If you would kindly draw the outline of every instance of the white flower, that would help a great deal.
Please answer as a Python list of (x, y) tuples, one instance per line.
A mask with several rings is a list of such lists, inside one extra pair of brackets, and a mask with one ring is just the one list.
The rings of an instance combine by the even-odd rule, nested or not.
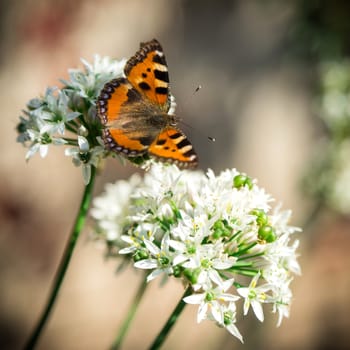
[(194, 268), (199, 267), (200, 263), (200, 259), (199, 254), (204, 238), (208, 236), (207, 230), (202, 228), (190, 218), (182, 211), (180, 211), (183, 220), (172, 230), (172, 235), (174, 238), (169, 241), (169, 245), (176, 251), (176, 256), (174, 259), (174, 266), (179, 264), (186, 268)]
[[(115, 200), (119, 212), (123, 212), (125, 217), (117, 216), (111, 217), (119, 231), (124, 245), (118, 253), (132, 257), (136, 268), (149, 270), (148, 281), (152, 280), (160, 274), (181, 279), (185, 285), (190, 285), (193, 291), (192, 295), (183, 299), (187, 303), (198, 305), (197, 321), (208, 319), (225, 328), (242, 342), (242, 338), (236, 326), (236, 302), (240, 297), (244, 298), (244, 316), (251, 306), (258, 319), (263, 322), (264, 317), (262, 303), (272, 305), (273, 311), (279, 313), (279, 321), (288, 314), (291, 299), (290, 284), (292, 275), (300, 273), (300, 268), (297, 262), (297, 253), (298, 241), (292, 241), (290, 236), (299, 229), (288, 225), (291, 211), (271, 210), (272, 197), (256, 185), (256, 181), (234, 169), (225, 171), (217, 176), (210, 170), (205, 174), (201, 172), (180, 171), (175, 165), (153, 164), (142, 181), (132, 188), (128, 202)], [(107, 217), (109, 206), (105, 206), (106, 214), (100, 217)]]
[(237, 338), (243, 343), (243, 339), (241, 334), (235, 324), (236, 322), (236, 306), (235, 302), (231, 302), (227, 305), (223, 305), (222, 309), (224, 316), (224, 320), (223, 324), (218, 324), (221, 326), (225, 327), (229, 332), (230, 333)]
[(225, 292), (231, 287), (233, 283), (233, 279), (222, 282), (221, 285), (214, 288), (208, 286), (203, 293), (198, 293), (188, 296), (183, 299), (186, 303), (193, 304), (199, 304), (199, 307), (197, 315), (197, 321), (198, 323), (208, 318), (209, 317), (213, 317), (214, 320), (221, 325), (224, 323), (224, 312), (223, 308), (224, 302), (233, 302), (239, 299), (239, 297)]
[(47, 125), (50, 129), (50, 134), (58, 133), (62, 135), (65, 133), (66, 124), (78, 117), (82, 113), (78, 112), (71, 112), (68, 106), (69, 100), (65, 92), (61, 90), (58, 91), (58, 97), (54, 96), (49, 88), (46, 94), (46, 102), (47, 106), (45, 108), (47, 113), (43, 113), (42, 119), (46, 121)]
[(224, 253), (224, 246), (222, 242), (217, 242), (214, 244), (205, 244), (201, 245), (197, 255), (197, 259), (193, 261), (193, 264), (187, 264), (186, 268), (187, 267), (196, 269), (197, 267), (200, 271), (197, 282), (194, 286), (195, 289), (202, 288), (209, 285), (213, 282), (219, 286), (225, 283), (220, 276), (219, 271), (222, 270), (228, 269), (233, 266), (237, 259), (234, 257), (230, 257)]
[(285, 283), (278, 282), (274, 287), (273, 294), (273, 310), (271, 310), (275, 313), (278, 312), (278, 315), (277, 326), (278, 328), (281, 324), (284, 317), (288, 318), (289, 316), (290, 309), (292, 298), (292, 293), (289, 287), (289, 285), (292, 280), (290, 277), (289, 280), (286, 280)]
[(113, 77), (122, 76), (125, 64), (127, 60), (125, 59), (117, 60), (113, 59), (108, 56), (101, 57), (99, 54), (95, 54), (93, 63), (91, 64), (87, 61), (85, 59), (81, 59), (88, 74), (93, 74), (98, 78), (102, 76), (108, 76), (107, 81), (111, 75)]
[(26, 155), (26, 160), (29, 160), (34, 154), (38, 152), (42, 158), (46, 157), (50, 144), (57, 145), (63, 145), (67, 143), (63, 138), (52, 136), (50, 133), (50, 126), (45, 123), (43, 119), (39, 118), (35, 121), (37, 122), (36, 129), (32, 129), (30, 128), (26, 130), (26, 135), (27, 133), (28, 138), (32, 143)]
[(135, 263), (134, 266), (143, 269), (154, 269), (147, 277), (148, 282), (152, 280), (162, 273), (169, 275), (173, 273), (172, 262), (172, 254), (169, 249), (169, 235), (165, 234), (161, 242), (161, 247), (159, 248), (152, 242), (150, 240), (144, 239), (144, 243), (146, 247), (150, 254), (150, 258), (141, 260)]
[(65, 150), (65, 156), (71, 156), (73, 162), (75, 166), (82, 166), (82, 171), (84, 183), (87, 184), (90, 182), (91, 174), (91, 166), (97, 167), (99, 162), (103, 155), (105, 151), (104, 147), (102, 145), (96, 146), (91, 149), (88, 140), (83, 136), (78, 136), (78, 147), (72, 147)]
[(268, 284), (264, 284), (260, 286), (257, 286), (258, 279), (261, 277), (258, 273), (251, 281), (248, 287), (238, 288), (237, 291), (241, 296), (245, 298), (244, 307), (244, 314), (246, 316), (251, 305), (257, 318), (263, 323), (264, 318), (263, 309), (261, 304), (268, 301), (269, 296), (265, 293), (271, 289), (271, 286)]
[(126, 61), (125, 59), (118, 61), (114, 60), (107, 56), (103, 57), (96, 55), (92, 64), (83, 59), (80, 59), (83, 63), (85, 71), (78, 69), (70, 69), (69, 71), (70, 81), (63, 81), (69, 89), (76, 90), (81, 97), (89, 100), (94, 105), (97, 96), (104, 84), (113, 79), (123, 76), (124, 72), (123, 71)]
[(105, 151), (105, 147), (101, 139), (101, 127), (97, 118), (95, 102), (103, 86), (106, 82), (123, 75), (123, 71), (126, 60), (117, 61), (107, 57), (96, 56), (92, 65), (83, 59), (84, 69), (70, 69), (70, 80), (62, 81), (64, 85), (61, 89), (54, 87), (47, 88), (44, 96), (29, 100), (17, 127), (18, 134), (17, 141), (29, 148), (26, 157), (27, 161), (37, 152), (42, 158), (47, 155), (50, 145), (66, 145), (72, 147), (65, 150), (65, 154), (73, 157), (73, 163), (77, 166), (82, 166), (83, 179), (85, 184), (89, 183), (91, 176), (91, 167), (97, 167), (102, 159), (111, 153)]
[(279, 303), (275, 303), (273, 308), (273, 312), (278, 312), (278, 316), (277, 327), (281, 327), (280, 326), (284, 317), (287, 318), (289, 317), (290, 307), (290, 302), (286, 303), (281, 302)]
[(99, 235), (102, 235), (109, 242), (118, 241), (123, 233), (123, 227), (127, 222), (128, 207), (130, 202), (130, 196), (135, 187), (139, 184), (141, 180), (139, 176), (136, 174), (131, 177), (132, 178), (128, 181), (121, 180), (114, 184), (106, 184), (105, 188), (105, 192), (100, 195), (100, 196), (93, 199), (92, 207), (90, 211), (90, 214), (94, 219), (98, 225), (97, 231)]

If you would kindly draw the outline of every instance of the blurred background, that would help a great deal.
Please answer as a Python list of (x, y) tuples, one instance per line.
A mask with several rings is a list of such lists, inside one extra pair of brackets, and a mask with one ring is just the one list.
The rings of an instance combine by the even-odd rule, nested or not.
[[(178, 103), (177, 113), (190, 127), (182, 126), (200, 156), (200, 169), (213, 168), (216, 172), (233, 167), (252, 176), (285, 207), (293, 210), (293, 225), (302, 227), (300, 257), (303, 275), (294, 279), (292, 286), (294, 297), (290, 319), (285, 320), (280, 328), (276, 328), (276, 316), (266, 311), (266, 321), (262, 324), (252, 316), (238, 322), (245, 341), (244, 345), (210, 322), (196, 323), (196, 307), (188, 306), (165, 343), (164, 349), (350, 349), (350, 255), (347, 250), (350, 245), (350, 165), (349, 129), (350, 121), (350, 71), (347, 59), (350, 53), (350, 3), (344, 0), (330, 1), (227, 0), (129, 1), (1, 0), (0, 5), (0, 102), (2, 112), (0, 172), (0, 349), (20, 349), (34, 326), (44, 306), (83, 192), (81, 170), (74, 167), (61, 149), (52, 147), (44, 161), (37, 155), (27, 164), (24, 159), (26, 150), (15, 141), (18, 118), (28, 100), (43, 93), (48, 85), (60, 85), (58, 78), (67, 78), (67, 69), (79, 66), (81, 56), (91, 62), (95, 53), (120, 58), (133, 56), (140, 42), (156, 38), (162, 43), (168, 61), (172, 91)], [(81, 236), (52, 317), (37, 349), (107, 349), (113, 341), (142, 277), (130, 269), (116, 276), (116, 261), (104, 259), (104, 248), (90, 241), (89, 233), (86, 229)], [(155, 280), (150, 286), (124, 345), (124, 349), (143, 349), (149, 346), (183, 293), (182, 285), (170, 283), (161, 288)], [(132, 166), (122, 166), (117, 160), (109, 160), (103, 173), (98, 177), (95, 192), (100, 194), (105, 183), (128, 177), (137, 170)], [(207, 136), (216, 137), (216, 143), (208, 141)], [(203, 88), (193, 95), (198, 84)]]

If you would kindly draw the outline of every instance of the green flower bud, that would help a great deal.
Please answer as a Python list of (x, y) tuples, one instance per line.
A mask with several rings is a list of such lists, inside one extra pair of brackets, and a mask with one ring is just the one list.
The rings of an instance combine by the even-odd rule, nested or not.
[(265, 225), (267, 225), (268, 221), (268, 217), (264, 210), (260, 209), (255, 209), (253, 210), (252, 210), (251, 214), (256, 216), (256, 220), (257, 224), (261, 227)]
[(148, 258), (148, 254), (145, 250), (141, 250), (141, 249), (137, 251), (136, 252), (133, 257), (133, 259), (135, 262), (146, 259)]
[(227, 220), (217, 220), (212, 227), (213, 232), (212, 236), (214, 240), (218, 239), (223, 236), (230, 236), (232, 230), (231, 228), (226, 221)]
[(179, 265), (177, 265), (173, 267), (173, 273), (174, 277), (179, 278), (181, 277), (183, 272), (183, 268)]
[(27, 129), (27, 125), (23, 122), (21, 122), (17, 124), (16, 129), (18, 133), (25, 133)]
[(238, 189), (246, 185), (250, 189), (252, 189), (253, 185), (253, 183), (250, 177), (247, 176), (242, 174), (241, 174), (234, 176), (233, 183), (234, 187)]
[(248, 186), (248, 187), (250, 191), (253, 187), (253, 182), (251, 178), (247, 176), (247, 177), (245, 185)]
[(272, 227), (268, 225), (263, 225), (265, 226), (260, 227), (258, 231), (258, 235), (259, 239), (268, 242), (266, 243), (271, 243), (275, 241), (277, 239), (276, 234), (273, 228), (274, 227)]
[(191, 284), (193, 284), (197, 283), (198, 277), (200, 273), (201, 269), (197, 268), (199, 269), (185, 269), (183, 272), (184, 276), (188, 279)]
[(192, 246), (187, 247), (187, 250), (188, 254), (192, 255), (196, 253), (196, 246), (194, 245)]
[(163, 256), (158, 259), (159, 263), (163, 266), (168, 266), (170, 261), (168, 257), (164, 256)]
[(215, 297), (213, 293), (209, 292), (207, 292), (205, 297), (206, 301), (210, 302), (210, 301), (214, 300)]

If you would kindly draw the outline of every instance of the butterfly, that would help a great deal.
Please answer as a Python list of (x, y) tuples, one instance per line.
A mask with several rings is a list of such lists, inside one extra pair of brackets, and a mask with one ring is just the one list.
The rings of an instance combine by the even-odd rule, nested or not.
[(106, 148), (132, 160), (138, 157), (155, 158), (166, 162), (175, 163), (181, 167), (195, 167), (197, 163), (197, 156), (192, 145), (184, 134), (177, 126), (178, 118), (169, 112), (171, 105), (171, 95), (169, 89), (169, 79), (167, 63), (161, 46), (157, 39), (140, 44), (140, 49), (126, 63), (124, 70), (125, 77), (116, 78), (105, 84), (97, 100), (97, 113), (102, 125), (102, 135)]

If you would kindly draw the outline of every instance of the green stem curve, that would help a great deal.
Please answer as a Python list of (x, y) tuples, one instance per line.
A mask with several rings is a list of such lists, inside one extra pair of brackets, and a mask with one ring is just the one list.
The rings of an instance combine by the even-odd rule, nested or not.
[(87, 214), (92, 197), (92, 192), (94, 185), (96, 170), (93, 166), (91, 172), (91, 178), (89, 183), (85, 188), (80, 207), (76, 217), (75, 222), (68, 240), (66, 247), (55, 276), (50, 295), (45, 308), (36, 326), (30, 336), (24, 348), (24, 349), (29, 350), (34, 349), (39, 339), (51, 313), (64, 278), (72, 256), (73, 251), (75, 247), (81, 231), (84, 225)]
[(155, 350), (160, 348), (161, 347), (169, 332), (179, 317), (184, 308), (187, 304), (183, 301), (183, 297), (184, 298), (192, 293), (192, 289), (190, 285), (185, 291), (179, 302), (172, 313), (164, 326), (152, 344), (149, 349), (151, 350)]
[(121, 327), (120, 328), (118, 335), (112, 345), (110, 349), (112, 350), (116, 350), (120, 349), (122, 343), (126, 335), (130, 325), (132, 321), (133, 320), (137, 310), (145, 291), (148, 284), (146, 278), (144, 278), (134, 298), (133, 302), (123, 323)]

